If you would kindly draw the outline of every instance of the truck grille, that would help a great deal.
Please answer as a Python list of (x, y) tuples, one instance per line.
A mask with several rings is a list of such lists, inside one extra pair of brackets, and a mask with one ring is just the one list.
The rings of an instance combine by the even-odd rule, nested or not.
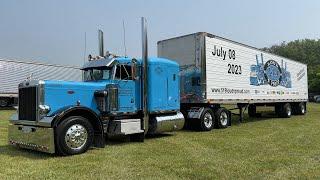
[(18, 108), (19, 115), (19, 119), (22, 120), (30, 120), (35, 121), (37, 118), (37, 87), (28, 87), (24, 88), (20, 88), (19, 91), (19, 110)]

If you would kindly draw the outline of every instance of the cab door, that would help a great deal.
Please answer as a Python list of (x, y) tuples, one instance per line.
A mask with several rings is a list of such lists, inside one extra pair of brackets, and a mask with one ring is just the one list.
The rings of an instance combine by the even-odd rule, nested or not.
[(178, 73), (179, 73), (178, 69), (175, 67), (168, 67), (167, 70), (167, 79), (166, 77), (167, 83), (167, 99), (168, 105), (171, 109), (172, 108), (178, 109), (180, 104), (179, 97), (180, 99), (179, 84)]
[(119, 104), (119, 112), (133, 112), (137, 111), (137, 103), (138, 99), (136, 97), (136, 84), (137, 82), (132, 78), (131, 73), (131, 65), (129, 64), (119, 64), (116, 66), (115, 79), (115, 80), (119, 87), (118, 86)]

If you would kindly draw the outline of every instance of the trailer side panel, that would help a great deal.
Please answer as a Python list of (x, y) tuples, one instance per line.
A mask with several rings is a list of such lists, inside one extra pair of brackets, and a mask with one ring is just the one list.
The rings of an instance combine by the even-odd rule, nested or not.
[(208, 102), (234, 102), (238, 103), (243, 102), (259, 103), (266, 102), (300, 102), (307, 101), (308, 95), (307, 72), (307, 66), (301, 63), (282, 57), (281, 57), (252, 48), (219, 38), (206, 36), (205, 38), (206, 48), (206, 73), (207, 84), (206, 92)]
[(56, 65), (48, 65), (39, 63), (23, 62), (18, 62), (10, 60), (0, 60), (0, 97), (17, 96), (18, 88), (18, 84), (30, 77), (33, 79), (42, 80), (56, 80), (77, 81), (81, 81), (82, 77), (80, 68)]

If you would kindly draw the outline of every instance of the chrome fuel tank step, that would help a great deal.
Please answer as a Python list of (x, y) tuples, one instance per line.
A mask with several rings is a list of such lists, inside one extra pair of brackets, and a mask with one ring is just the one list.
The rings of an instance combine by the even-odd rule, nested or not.
[(166, 132), (170, 132), (179, 130), (183, 128), (185, 121), (183, 114), (180, 112), (175, 113), (177, 114), (167, 115), (161, 115), (153, 117), (150, 120), (149, 129), (148, 133), (151, 134), (156, 134)]

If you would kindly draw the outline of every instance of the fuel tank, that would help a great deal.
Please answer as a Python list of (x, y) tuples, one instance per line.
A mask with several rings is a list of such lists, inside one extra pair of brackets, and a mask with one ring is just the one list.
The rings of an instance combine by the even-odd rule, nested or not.
[(165, 132), (170, 132), (180, 130), (183, 128), (185, 121), (183, 114), (180, 112), (175, 113), (177, 114), (163, 115), (159, 115), (151, 117), (149, 125), (149, 129), (148, 134), (157, 134)]

